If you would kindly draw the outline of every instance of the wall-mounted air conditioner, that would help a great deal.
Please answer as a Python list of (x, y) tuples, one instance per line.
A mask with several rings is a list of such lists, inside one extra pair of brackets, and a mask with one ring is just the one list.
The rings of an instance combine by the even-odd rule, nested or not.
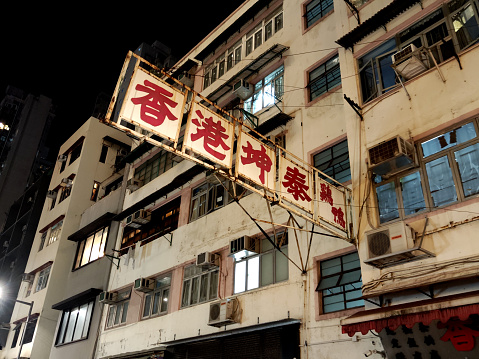
[(208, 252), (204, 252), (197, 255), (196, 260), (196, 264), (197, 266), (206, 267), (212, 267), (216, 266), (217, 267), (219, 266), (220, 256), (217, 254), (212, 253)]
[(72, 180), (69, 178), (63, 178), (61, 181), (60, 186), (65, 187), (71, 187), (72, 185)]
[(127, 181), (127, 189), (128, 189), (132, 192), (137, 190), (138, 189), (143, 185), (143, 181), (138, 179), (132, 178)]
[(415, 152), (414, 145), (408, 142), (399, 136), (396, 136), (386, 141), (384, 141), (368, 149), (369, 159), (369, 169), (375, 173), (384, 177), (388, 177), (402, 171), (410, 168), (415, 165)]
[(67, 155), (60, 155), (57, 157), (57, 161), (60, 162), (65, 162), (67, 159)]
[(250, 256), (259, 253), (259, 243), (260, 243), (259, 239), (254, 238), (247, 236), (243, 236), (241, 237), (230, 241), (230, 245), (229, 256), (233, 256), (236, 259), (238, 259)]
[(239, 313), (239, 302), (237, 298), (228, 298), (223, 300), (216, 302), (210, 304), (209, 316), (208, 325), (212, 326), (219, 327), (230, 324), (237, 323), (237, 317)]
[(110, 292), (104, 291), (99, 294), (99, 303), (108, 304), (115, 303), (117, 300), (117, 292)]
[(155, 281), (155, 280), (144, 278), (139, 278), (135, 280), (134, 285), (134, 290), (140, 292), (150, 292), (154, 289)]
[(48, 190), (46, 197), (48, 198), (55, 199), (57, 195), (57, 192), (53, 190)]
[(233, 85), (233, 93), (243, 100), (245, 100), (252, 95), (253, 91), (253, 86), (249, 84), (246, 80), (242, 79), (238, 81)]
[(132, 227), (136, 228), (140, 228), (141, 226), (150, 222), (151, 218), (151, 213), (147, 211), (142, 209), (142, 210), (137, 211), (127, 217), (126, 221), (126, 225)]
[(30, 283), (33, 283), (35, 275), (34, 274), (24, 273), (22, 276), (22, 281)]
[(366, 232), (367, 245), (368, 249), (368, 259), (372, 259), (383, 256), (405, 251), (414, 247), (414, 233), (411, 227), (403, 222), (398, 222), (390, 225)]
[(402, 76), (407, 80), (427, 70), (428, 68), (427, 63), (427, 59), (426, 55), (421, 54), (421, 51), (417, 49), (415, 45), (411, 44), (401, 50), (392, 55), (392, 63), (395, 70)]

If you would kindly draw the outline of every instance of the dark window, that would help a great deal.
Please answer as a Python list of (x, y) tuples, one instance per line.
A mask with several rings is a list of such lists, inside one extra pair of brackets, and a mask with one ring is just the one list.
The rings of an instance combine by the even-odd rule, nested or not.
[(134, 178), (142, 180), (144, 185), (170, 169), (177, 164), (178, 161), (174, 161), (173, 159), (175, 156), (173, 153), (163, 150), (162, 151), (138, 167), (135, 171)]
[(171, 281), (171, 274), (167, 274), (156, 278), (155, 283), (155, 290), (145, 295), (144, 299), (143, 312), (142, 317), (145, 318), (167, 313)]
[(75, 160), (79, 158), (81, 153), (82, 149), (83, 142), (78, 145), (71, 151), (70, 156), (69, 165), (73, 163)]
[(19, 324), (17, 324), (13, 330), (14, 330), (14, 336), (12, 340), (11, 348), (12, 348), (16, 347), (19, 336), (21, 329), (22, 326), (20, 322)]
[(341, 83), (341, 78), (339, 62), (339, 56), (335, 55), (334, 57), (328, 60), (309, 73), (309, 97), (310, 101), (311, 101), (323, 94), (328, 92), (332, 89), (337, 86)]
[(109, 328), (117, 326), (126, 323), (131, 293), (131, 289), (118, 293), (118, 302), (109, 306), (106, 324), (106, 327)]
[(30, 343), (33, 339), (33, 337), (35, 330), (37, 322), (37, 318), (33, 319), (32, 319), (26, 324), (26, 328), (25, 330), (23, 343), (25, 344)]
[(106, 160), (108, 152), (109, 146), (103, 144), (100, 156), (99, 162), (104, 163), (106, 162)]
[(212, 300), (217, 298), (219, 278), (219, 267), (214, 267), (210, 269), (207, 269), (194, 265), (189, 266), (184, 269), (183, 290), (182, 294), (181, 307), (185, 307), (196, 304)]
[(310, 27), (320, 19), (330, 12), (333, 11), (334, 7), (333, 0), (313, 0), (307, 4), (306, 7), (305, 17), (306, 21), (306, 27)]
[(341, 142), (325, 150), (324, 150), (313, 156), (314, 167), (315, 167), (320, 171), (339, 182), (342, 183), (349, 181), (351, 177), (348, 147), (347, 139)]
[(339, 311), (352, 308), (364, 306), (364, 300), (361, 299), (362, 293), (361, 289), (362, 285), (360, 262), (357, 252), (326, 260), (320, 262), (320, 280), (316, 290), (320, 293), (322, 300), (322, 312), (327, 313)]

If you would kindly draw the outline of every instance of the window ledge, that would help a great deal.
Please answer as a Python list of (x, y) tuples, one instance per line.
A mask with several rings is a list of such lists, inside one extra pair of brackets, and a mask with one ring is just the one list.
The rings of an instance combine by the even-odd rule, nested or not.
[(316, 313), (315, 318), (316, 321), (335, 319), (339, 318), (348, 317), (352, 315), (365, 310), (365, 307), (356, 307), (358, 308), (353, 308), (340, 311), (322, 314), (320, 313)]

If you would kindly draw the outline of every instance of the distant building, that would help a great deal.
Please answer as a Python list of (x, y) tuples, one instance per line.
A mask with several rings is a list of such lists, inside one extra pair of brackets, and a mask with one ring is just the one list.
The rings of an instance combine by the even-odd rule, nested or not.
[(8, 210), (14, 201), (19, 198), (28, 186), (36, 181), (52, 164), (47, 161), (48, 149), (45, 143), (49, 128), (54, 116), (54, 110), (51, 99), (42, 95), (36, 96), (32, 94), (27, 94), (22, 90), (9, 86), (6, 90), (6, 95), (0, 103), (0, 229), (3, 228)]

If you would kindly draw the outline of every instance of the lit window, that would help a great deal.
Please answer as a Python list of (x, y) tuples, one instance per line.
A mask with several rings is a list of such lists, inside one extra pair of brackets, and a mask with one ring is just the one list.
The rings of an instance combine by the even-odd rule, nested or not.
[(98, 197), (99, 187), (100, 187), (100, 183), (96, 181), (94, 181), (94, 185), (93, 186), (91, 195), (90, 200), (92, 201), (96, 201)]
[(320, 294), (322, 301), (322, 312), (327, 313), (339, 311), (352, 308), (364, 306), (364, 300), (361, 299), (362, 295), (361, 289), (362, 285), (360, 263), (358, 253), (354, 252), (346, 255), (325, 260), (319, 263), (320, 268), (320, 280), (316, 289)]
[(167, 313), (171, 281), (171, 273), (160, 277), (155, 280), (155, 287), (154, 291), (146, 294), (144, 299), (143, 312), (142, 317), (145, 318)]
[(88, 337), (94, 303), (94, 300), (89, 302), (63, 311), (60, 325), (56, 342), (57, 345), (68, 343), (84, 339)]
[(48, 282), (49, 277), (51, 268), (51, 266), (49, 266), (39, 272), (35, 289), (35, 292), (37, 292), (45, 288)]
[(74, 268), (75, 269), (79, 268), (104, 256), (105, 245), (107, 240), (109, 227), (105, 227), (98, 230), (93, 233), (85, 239), (79, 242), (78, 247)]
[(251, 113), (255, 113), (263, 109), (272, 105), (277, 102), (282, 98), (284, 90), (284, 66), (281, 66), (254, 85), (254, 95), (244, 102), (244, 110)]
[(267, 238), (261, 239), (260, 249), (261, 248), (260, 254), (240, 259), (235, 261), (234, 284), (234, 294), (239, 293), (287, 280), (289, 276), (288, 261), (287, 257), (288, 253), (288, 243), (287, 232), (276, 235), (278, 239), (282, 244), (281, 249), (282, 253), (275, 248)]
[(218, 294), (219, 272), (219, 268), (206, 269), (195, 265), (190, 265), (184, 269), (183, 285), (183, 289), (181, 303), (181, 307), (185, 307), (204, 302), (212, 300), (217, 298)]
[(47, 246), (57, 241), (60, 236), (63, 223), (63, 221), (61, 221), (54, 225), (49, 230), (49, 232)]
[(309, 100), (311, 101), (325, 93), (329, 92), (341, 83), (341, 78), (339, 62), (339, 57), (340, 56), (336, 55), (319, 66), (309, 73), (309, 80), (308, 84), (309, 92)]

